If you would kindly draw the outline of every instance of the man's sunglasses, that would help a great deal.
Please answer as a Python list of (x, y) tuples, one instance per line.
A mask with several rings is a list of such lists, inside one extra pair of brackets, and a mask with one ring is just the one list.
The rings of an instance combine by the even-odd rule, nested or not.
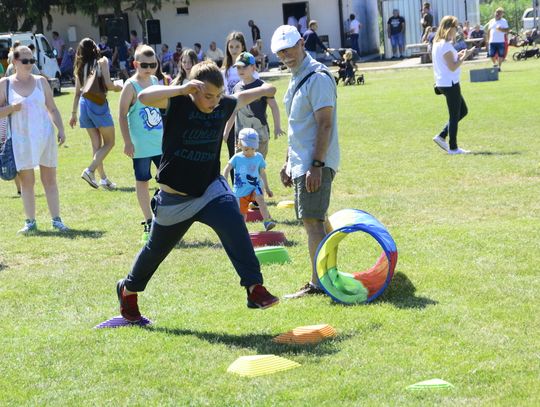
[(156, 62), (152, 63), (145, 63), (143, 62), (139, 64), (142, 69), (149, 69), (147, 68), (155, 69), (157, 67), (157, 63)]
[(20, 59), (20, 62), (24, 65), (30, 64), (34, 64), (36, 63), (36, 59), (34, 58), (29, 58), (31, 59), (23, 58), (25, 59)]

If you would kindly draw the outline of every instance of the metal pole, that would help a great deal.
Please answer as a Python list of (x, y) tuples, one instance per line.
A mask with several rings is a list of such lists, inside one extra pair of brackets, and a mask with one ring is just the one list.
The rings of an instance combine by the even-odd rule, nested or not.
[(467, 0), (464, 0), (465, 14), (465, 20), (468, 21), (468, 15), (467, 4)]
[(538, 0), (533, 0), (533, 6), (534, 24), (534, 28), (538, 29)]

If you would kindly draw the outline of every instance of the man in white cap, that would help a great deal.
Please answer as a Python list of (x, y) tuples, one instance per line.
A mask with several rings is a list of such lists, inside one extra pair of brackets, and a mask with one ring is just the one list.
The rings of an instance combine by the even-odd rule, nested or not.
[(284, 298), (298, 298), (306, 295), (323, 293), (316, 274), (314, 257), (318, 246), (326, 234), (325, 223), (327, 219), (327, 211), (330, 203), (331, 185), (339, 164), (339, 152), (336, 110), (337, 97), (335, 80), (326, 67), (307, 54), (304, 48), (304, 41), (295, 27), (284, 25), (277, 28), (272, 37), (271, 48), (285, 66), (291, 70), (292, 76), (284, 100), (285, 106), (289, 120), (288, 125), (289, 148), (286, 162), (280, 172), (281, 181), (286, 186), (294, 186), (295, 194), (295, 206), (297, 217), (302, 220), (308, 237), (308, 245), (312, 268), (311, 280), (297, 292)]

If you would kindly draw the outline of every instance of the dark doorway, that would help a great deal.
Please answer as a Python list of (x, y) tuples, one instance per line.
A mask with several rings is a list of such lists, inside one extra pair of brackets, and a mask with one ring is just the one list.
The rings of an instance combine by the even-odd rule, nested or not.
[(309, 21), (309, 6), (308, 2), (296, 2), (294, 3), (290, 3), (282, 4), (283, 14), (283, 24), (288, 24), (289, 17), (295, 17), (297, 21), (305, 15), (308, 23)]

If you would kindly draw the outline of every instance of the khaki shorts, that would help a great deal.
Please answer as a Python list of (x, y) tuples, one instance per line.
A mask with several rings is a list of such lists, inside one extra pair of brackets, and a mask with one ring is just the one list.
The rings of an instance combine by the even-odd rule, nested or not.
[(327, 211), (330, 203), (331, 189), (332, 183), (335, 176), (335, 171), (330, 168), (323, 168), (321, 186), (316, 192), (307, 192), (305, 184), (306, 175), (293, 179), (295, 194), (295, 208), (297, 219), (311, 218), (323, 221), (326, 219)]

